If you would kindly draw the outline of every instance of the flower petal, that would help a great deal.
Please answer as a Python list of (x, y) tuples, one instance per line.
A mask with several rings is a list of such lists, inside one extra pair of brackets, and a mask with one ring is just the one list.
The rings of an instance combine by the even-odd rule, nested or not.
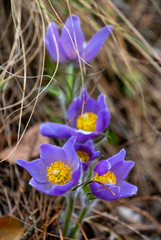
[(67, 113), (67, 117), (69, 121), (71, 126), (76, 127), (76, 122), (78, 117), (81, 113), (81, 109), (82, 105), (80, 97), (78, 97), (73, 100), (73, 101), (70, 105)]
[(113, 28), (113, 26), (109, 25), (104, 27), (96, 33), (90, 40), (87, 44), (84, 51), (85, 53), (85, 61), (88, 62), (89, 62), (95, 58), (99, 52), (104, 43), (111, 32)]
[(111, 167), (111, 171), (114, 172), (115, 175), (118, 180), (124, 180), (127, 176), (130, 171), (134, 165), (135, 163), (132, 161), (119, 161), (118, 164), (116, 164)]
[(91, 112), (97, 114), (99, 111), (100, 110), (99, 105), (95, 99), (94, 101), (94, 99), (90, 97), (86, 99), (85, 102), (84, 106), (83, 113), (87, 112)]
[(103, 175), (107, 173), (111, 167), (111, 166), (108, 160), (104, 160), (100, 161), (96, 166), (95, 165), (94, 172), (97, 172), (99, 176)]
[(111, 186), (109, 187), (108, 185), (109, 189), (115, 194), (112, 194), (109, 190), (104, 187), (103, 186), (103, 190), (99, 190), (102, 189), (102, 185), (97, 183), (92, 183), (91, 185), (90, 183), (90, 188), (92, 192), (92, 194), (93, 194), (97, 197), (102, 199), (105, 200), (109, 201), (118, 199), (120, 196), (120, 188), (116, 186)]
[(91, 160), (95, 159), (100, 153), (100, 151), (95, 151), (93, 144), (93, 141), (91, 140), (89, 140), (83, 144), (79, 144), (75, 143), (75, 150), (77, 151), (81, 151), (85, 152), (89, 155), (90, 159)]
[(76, 137), (71, 137), (65, 144), (63, 147), (64, 150), (67, 156), (67, 160), (68, 164), (72, 169), (72, 171), (78, 168), (79, 164), (80, 164), (79, 161), (79, 160), (75, 151), (74, 145), (75, 143)]
[(84, 88), (84, 92), (82, 88), (81, 100), (81, 104), (88, 98), (90, 97), (88, 93), (86, 88)]
[(61, 44), (60, 38), (56, 23), (55, 22), (51, 22), (48, 26), (45, 36), (45, 45), (49, 53), (53, 59), (55, 61), (59, 60), (62, 63), (67, 63), (69, 61)]
[(94, 132), (97, 134), (99, 134), (105, 130), (109, 124), (110, 120), (110, 113), (108, 109), (106, 108), (105, 110), (101, 110), (98, 114), (97, 116), (96, 127)]
[(79, 151), (81, 151), (87, 153), (90, 158), (89, 158), (88, 162), (82, 162), (81, 160), (81, 163), (83, 167), (83, 171), (86, 171), (88, 168), (90, 164), (100, 153), (100, 151), (95, 151), (93, 144), (93, 142), (94, 141), (90, 140), (88, 141), (83, 144), (81, 144), (75, 143), (75, 148), (76, 152)]
[(103, 94), (99, 94), (99, 95), (97, 99), (98, 105), (99, 103), (100, 110), (108, 108), (107, 107), (106, 100), (106, 96)]
[(65, 193), (70, 190), (73, 186), (72, 182), (69, 182), (69, 183), (62, 185), (57, 185), (53, 186), (53, 188), (50, 194), (53, 195), (61, 195)]
[(48, 182), (47, 175), (46, 177), (47, 173), (46, 166), (44, 164), (41, 159), (37, 159), (33, 161), (29, 162), (25, 161), (21, 159), (18, 159), (17, 162), (18, 165), (26, 169), (35, 180), (41, 183), (42, 183)]
[(95, 100), (91, 97), (90, 96), (88, 93), (86, 88), (85, 88), (81, 95), (81, 106), (84, 106), (83, 112), (85, 113), (86, 112), (92, 112), (96, 114), (97, 114), (100, 109), (99, 110), (99, 105), (96, 100)]
[(118, 153), (113, 156), (109, 158), (108, 159), (109, 163), (111, 164), (111, 168), (115, 166), (115, 164), (116, 164), (121, 161), (124, 161), (126, 154), (126, 153), (125, 149), (122, 149), (118, 152), (120, 153)]
[[(76, 51), (78, 50), (78, 51), (80, 55), (82, 54), (84, 39), (84, 34), (81, 28), (80, 23), (80, 19), (76, 15), (72, 15), (67, 18), (67, 19), (61, 33), (61, 39), (62, 45), (69, 59), (73, 60), (77, 58), (77, 54), (78, 55)], [(68, 28), (68, 32), (67, 30)]]
[(120, 196), (121, 198), (130, 196), (136, 194), (136, 193), (138, 189), (136, 186), (129, 183), (125, 181), (120, 181), (116, 184), (120, 187)]
[(76, 141), (80, 143), (83, 143), (89, 140), (89, 139), (93, 139), (97, 137), (99, 135), (91, 132), (90, 132), (82, 130), (77, 130), (76, 133), (77, 138)]
[(65, 151), (60, 147), (49, 144), (42, 144), (39, 149), (40, 153), (40, 157), (45, 165), (50, 167), (51, 163), (58, 162), (63, 161), (61, 162), (67, 161), (67, 157)]
[(48, 182), (46, 183), (42, 183), (38, 182), (33, 178), (32, 178), (29, 183), (31, 186), (35, 188), (39, 191), (46, 194), (51, 195), (53, 194), (50, 194), (52, 189), (52, 184)]
[(68, 138), (72, 136), (75, 136), (76, 134), (76, 130), (71, 127), (64, 124), (54, 123), (50, 122), (46, 122), (46, 123), (41, 124), (40, 129), (41, 134), (44, 136), (56, 138)]
[(43, 184), (36, 181), (32, 178), (29, 183), (31, 186), (35, 188), (39, 191), (44, 193), (48, 195), (61, 195), (65, 193), (73, 187), (73, 186), (72, 182), (66, 183), (68, 184), (60, 185), (52, 185), (52, 184), (48, 182), (49, 183), (43, 183)]

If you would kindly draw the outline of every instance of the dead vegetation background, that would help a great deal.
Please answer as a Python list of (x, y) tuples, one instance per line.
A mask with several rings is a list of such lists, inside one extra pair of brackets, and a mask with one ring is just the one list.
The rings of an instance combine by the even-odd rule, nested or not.
[[(47, 197), (28, 186), (29, 175), (14, 164), (16, 157), (22, 157), (27, 160), (33, 160), (38, 154), (38, 145), (47, 140), (42, 139), (39, 133), (39, 123), (47, 120), (54, 121), (64, 121), (57, 98), (49, 91), (55, 86), (55, 82), (60, 83), (66, 77), (63, 67), (56, 65), (49, 56), (45, 56), (45, 49), (42, 41), (47, 23), (53, 19), (60, 25), (57, 15), (64, 22), (70, 13), (78, 15), (81, 19), (81, 25), (87, 41), (98, 29), (107, 24), (112, 24), (114, 28), (113, 34), (108, 40), (92, 65), (87, 67), (88, 88), (95, 86), (94, 96), (101, 92), (107, 95), (107, 100), (112, 117), (107, 138), (101, 145), (102, 159), (107, 158), (123, 147), (127, 150), (127, 159), (132, 159), (136, 164), (130, 176), (130, 182), (138, 186), (138, 195), (132, 198), (109, 202), (98, 201), (97, 208), (91, 210), (90, 215), (85, 218), (83, 225), (80, 229), (82, 233), (82, 239), (116, 239), (120, 240), (145, 239), (159, 240), (161, 236), (161, 183), (160, 179), (161, 173), (161, 74), (161, 0), (151, 0), (97, 0), (86, 0), (34, 1), (2, 0), (0, 4), (0, 132), (0, 157), (2, 161), (0, 165), (0, 216), (13, 216), (23, 224), (23, 235), (20, 239), (63, 239), (59, 220), (60, 214), (63, 209), (64, 197)], [(11, 222), (12, 236), (17, 225)], [(2, 240), (7, 238), (1, 235)], [(76, 208), (80, 208), (79, 203)]]

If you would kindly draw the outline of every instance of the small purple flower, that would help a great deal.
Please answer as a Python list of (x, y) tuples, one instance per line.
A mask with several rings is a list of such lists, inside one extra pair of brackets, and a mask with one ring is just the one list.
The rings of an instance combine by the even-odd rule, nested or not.
[(65, 144), (63, 148), (59, 147), (49, 144), (42, 144), (40, 147), (40, 158), (30, 162), (25, 161), (21, 159), (17, 159), (17, 164), (21, 166), (27, 170), (33, 178), (28, 183), (39, 191), (49, 195), (61, 195), (65, 193), (78, 183), (80, 177), (81, 171), (80, 162), (75, 151), (74, 147), (75, 141), (75, 137), (71, 137)]
[[(92, 192), (95, 196), (104, 200), (116, 200), (116, 199), (130, 196), (136, 194), (138, 188), (134, 185), (130, 184), (124, 180), (127, 176), (129, 172), (134, 165), (134, 161), (124, 161), (125, 156), (126, 152), (123, 148), (119, 153), (113, 156), (108, 159), (100, 161), (95, 167), (94, 170), (94, 182), (90, 186)], [(103, 184), (101, 184), (97, 182), (101, 182)], [(104, 184), (105, 186), (102, 185)]]
[(110, 113), (105, 100), (105, 95), (101, 94), (98, 96), (97, 101), (90, 97), (85, 89), (84, 93), (82, 93), (81, 97), (79, 97), (75, 98), (69, 107), (67, 115), (71, 127), (63, 124), (48, 122), (41, 124), (40, 129), (42, 135), (44, 136), (56, 138), (68, 138), (72, 136), (76, 136), (77, 137), (76, 141), (79, 142), (85, 142), (90, 139), (93, 139), (99, 136), (107, 127), (109, 123), (110, 119)]
[(83, 144), (79, 144), (75, 143), (75, 149), (78, 157), (82, 164), (83, 168), (83, 169), (85, 172), (88, 168), (90, 164), (100, 153), (100, 151), (95, 151), (94, 149), (93, 142), (94, 141), (91, 140), (87, 141), (87, 142)]
[(80, 25), (80, 21), (79, 17), (75, 15), (72, 15), (67, 18), (65, 25), (62, 29), (61, 33), (61, 37), (59, 34), (56, 23), (52, 22), (48, 25), (47, 30), (45, 36), (45, 45), (49, 53), (54, 61), (60, 60), (59, 61), (59, 62), (64, 64), (68, 64), (72, 61), (78, 63), (78, 54), (85, 62), (89, 62), (95, 58), (99, 52), (101, 48), (111, 32), (113, 28), (113, 26), (109, 25), (104, 27), (97, 32), (90, 40), (86, 45), (84, 38), (84, 34), (82, 30)]

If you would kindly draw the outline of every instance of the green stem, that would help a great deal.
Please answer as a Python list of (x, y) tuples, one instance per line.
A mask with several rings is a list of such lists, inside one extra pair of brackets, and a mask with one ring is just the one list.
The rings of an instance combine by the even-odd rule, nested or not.
[(67, 84), (68, 82), (67, 94), (68, 100), (70, 103), (72, 94), (73, 82), (73, 78), (72, 74), (73, 76), (74, 64), (72, 63), (70, 63), (67, 69), (68, 73)]
[(68, 232), (68, 228), (70, 223), (72, 213), (74, 202), (74, 200), (72, 196), (69, 197), (69, 202), (68, 203), (66, 217), (63, 230), (63, 236), (66, 237)]
[[(81, 224), (82, 221), (87, 211), (87, 207), (84, 207), (81, 212), (80, 215), (78, 222)], [(79, 224), (76, 224), (71, 231), (70, 235), (69, 236), (70, 238), (74, 238), (79, 226), (77, 225)]]

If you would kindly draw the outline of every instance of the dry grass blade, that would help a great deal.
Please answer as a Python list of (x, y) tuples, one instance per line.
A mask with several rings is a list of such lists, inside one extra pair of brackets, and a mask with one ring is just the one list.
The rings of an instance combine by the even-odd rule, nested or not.
[(154, 218), (146, 211), (139, 208), (131, 204), (126, 204), (126, 205), (135, 211), (146, 217), (147, 219), (155, 225), (159, 233), (160, 232), (161, 234), (161, 224)]
[(58, 220), (56, 218), (56, 224), (60, 235), (60, 239), (63, 240), (62, 230), (61, 230)]
[(77, 218), (73, 216), (74, 221), (75, 221), (79, 228), (85, 240), (89, 240), (88, 239), (82, 227)]
[(87, 222), (93, 226), (99, 227), (97, 228), (101, 230), (102, 230), (111, 234), (112, 236), (118, 240), (123, 240), (123, 238), (122, 238), (115, 232), (111, 229), (106, 226), (104, 226), (101, 224), (94, 222), (90, 220), (85, 219), (85, 222)]
[(91, 209), (91, 212), (95, 213), (102, 216), (103, 217), (107, 218), (124, 226), (129, 229), (133, 232), (140, 236), (141, 238), (145, 240), (149, 240), (149, 239), (136, 229), (133, 227), (118, 219), (118, 217), (113, 217), (112, 215), (105, 213), (100, 212), (97, 210)]

